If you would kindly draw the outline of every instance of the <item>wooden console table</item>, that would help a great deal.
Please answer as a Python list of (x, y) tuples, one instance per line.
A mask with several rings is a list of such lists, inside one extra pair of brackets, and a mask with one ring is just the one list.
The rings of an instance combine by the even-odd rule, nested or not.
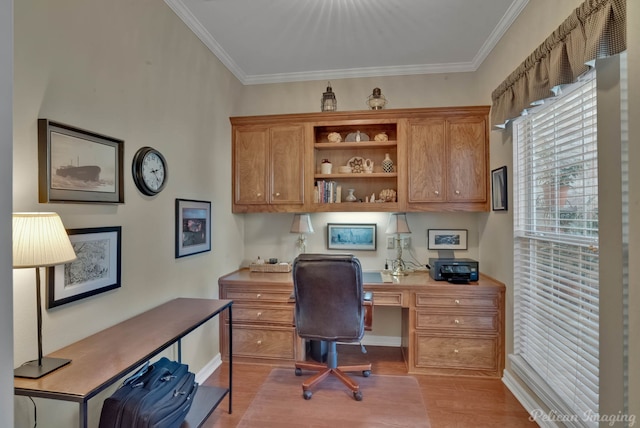
[[(181, 339), (203, 324), (226, 310), (226, 324), (229, 330), (228, 338), (232, 338), (232, 300), (177, 298), (56, 351), (46, 356), (72, 359), (71, 363), (39, 379), (14, 378), (14, 390), (16, 395), (36, 397), (74, 402), (79, 403), (79, 427), (86, 428), (88, 423), (87, 406), (88, 400), (119, 380), (128, 373), (177, 342), (179, 359), (181, 358)], [(193, 405), (182, 427), (188, 428), (200, 426), (208, 417), (228, 393), (229, 397), (229, 413), (232, 413), (232, 362), (229, 358), (229, 379), (228, 388), (202, 386), (198, 388)], [(230, 340), (227, 346), (233, 346)]]

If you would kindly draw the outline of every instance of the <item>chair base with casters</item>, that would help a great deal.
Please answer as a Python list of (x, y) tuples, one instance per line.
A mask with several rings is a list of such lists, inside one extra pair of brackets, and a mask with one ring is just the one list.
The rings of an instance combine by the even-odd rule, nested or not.
[(295, 363), (295, 373), (298, 377), (302, 375), (302, 370), (316, 371), (317, 373), (303, 382), (302, 386), (303, 392), (303, 396), (306, 400), (311, 399), (312, 395), (311, 388), (330, 375), (334, 375), (345, 385), (351, 390), (356, 401), (362, 401), (362, 393), (358, 384), (346, 374), (346, 372), (357, 371), (362, 371), (363, 377), (368, 377), (371, 373), (371, 364), (367, 363), (352, 365), (338, 366), (337, 361), (337, 346), (336, 342), (332, 341), (328, 343), (328, 352), (326, 364), (311, 361)]

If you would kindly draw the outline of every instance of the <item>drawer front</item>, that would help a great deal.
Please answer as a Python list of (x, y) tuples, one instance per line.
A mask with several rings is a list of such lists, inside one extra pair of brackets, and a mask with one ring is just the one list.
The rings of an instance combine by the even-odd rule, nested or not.
[(279, 302), (288, 302), (291, 296), (291, 291), (250, 290), (226, 289), (224, 293), (224, 299), (230, 299), (236, 301), (256, 301)]
[(443, 368), (462, 369), (494, 371), (498, 369), (497, 364), (497, 353), (498, 339), (494, 337), (449, 337), (433, 336), (416, 333), (415, 364), (417, 368)]
[(233, 319), (234, 323), (250, 322), (265, 323), (273, 323), (293, 326), (294, 309), (293, 305), (279, 307), (273, 306), (239, 306), (233, 308)]
[(373, 294), (373, 301), (374, 305), (379, 306), (402, 306), (403, 300), (403, 293), (400, 291), (396, 292), (376, 291)]
[(496, 332), (498, 329), (498, 318), (497, 314), (476, 315), (472, 315), (460, 313), (436, 313), (422, 310), (416, 312), (416, 329), (423, 329), (435, 328), (439, 329), (446, 328), (452, 331), (459, 330), (484, 330), (490, 332)]
[(234, 356), (253, 357), (267, 359), (295, 359), (295, 340), (296, 336), (294, 328), (276, 327), (272, 326), (267, 328), (263, 328), (259, 326), (246, 326), (234, 324), (233, 329), (233, 352)]
[(490, 309), (497, 309), (499, 306), (499, 299), (498, 295), (473, 295), (465, 293), (466, 294), (444, 294), (422, 293), (416, 293), (416, 307), (454, 307), (467, 308)]

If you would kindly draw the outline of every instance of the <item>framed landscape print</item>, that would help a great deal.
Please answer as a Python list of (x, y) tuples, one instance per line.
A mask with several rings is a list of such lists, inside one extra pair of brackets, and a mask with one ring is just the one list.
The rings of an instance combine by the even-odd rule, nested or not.
[(47, 268), (47, 308), (51, 308), (121, 287), (121, 226), (89, 228), (79, 229), (66, 229), (77, 257), (76, 261)]
[(337, 224), (329, 223), (327, 226), (327, 245), (328, 249), (346, 250), (359, 250), (376, 251), (376, 234), (377, 228), (376, 224)]
[(468, 231), (464, 229), (428, 229), (428, 249), (433, 250), (466, 250), (468, 246), (467, 240)]
[(176, 234), (175, 241), (175, 257), (178, 258), (204, 252), (211, 250), (211, 203), (207, 201), (202, 201), (182, 199), (176, 199), (175, 210), (175, 216), (176, 220), (175, 229)]
[(38, 162), (39, 202), (116, 203), (124, 203), (123, 163), (124, 141), (77, 128), (45, 119), (38, 119)]

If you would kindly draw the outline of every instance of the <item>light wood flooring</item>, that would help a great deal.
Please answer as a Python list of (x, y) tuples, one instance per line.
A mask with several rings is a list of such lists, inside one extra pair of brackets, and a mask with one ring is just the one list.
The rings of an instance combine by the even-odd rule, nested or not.
[[(522, 427), (537, 427), (536, 423), (529, 421), (528, 413), (499, 379), (490, 379), (416, 375), (412, 375), (418, 380), (432, 428), (501, 427), (517, 428)], [(223, 401), (204, 424), (202, 428), (235, 428), (273, 367), (268, 365), (233, 363), (233, 413), (228, 415), (228, 397)], [(400, 348), (368, 346), (364, 358), (372, 363), (373, 374), (407, 375)], [(363, 359), (359, 346), (343, 345), (338, 350), (340, 363), (347, 363), (352, 359)], [(228, 365), (224, 363), (204, 384), (227, 386)], [(301, 392), (299, 399), (303, 400)]]

